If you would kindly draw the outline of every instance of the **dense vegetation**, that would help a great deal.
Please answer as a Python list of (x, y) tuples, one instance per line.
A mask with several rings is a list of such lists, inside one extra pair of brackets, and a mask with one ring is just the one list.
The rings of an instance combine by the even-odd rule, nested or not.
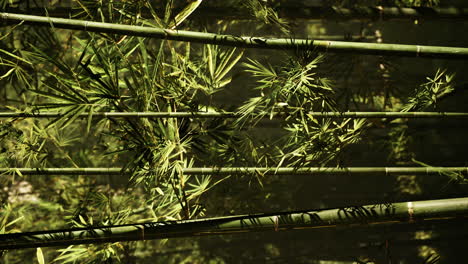
[[(384, 22), (372, 10), (367, 14), (362, 7), (377, 8), (390, 18), (403, 18), (398, 27), (421, 27), (421, 19), (441, 19), (463, 19), (466, 12), (446, 12), (449, 8), (438, 1), (321, 1), (320, 8), (337, 11), (328, 13), (333, 20), (310, 20), (292, 15), (291, 10), (315, 8), (302, 1), (140, 1), (0, 1), (2, 27), (0, 31), (0, 199), (0, 234), (75, 228), (89, 229), (90, 238), (99, 233), (95, 227), (132, 224), (138, 230), (152, 227), (151, 222), (173, 223), (173, 229), (163, 229), (145, 237), (164, 239), (132, 242), (122, 241), (146, 239), (141, 237), (101, 240), (106, 243), (75, 245), (60, 242), (58, 248), (14, 249), (28, 246), (31, 239), (7, 247), (0, 241), (2, 263), (21, 263), (25, 260), (65, 263), (144, 263), (148, 262), (181, 263), (283, 262), (318, 263), (323, 260), (369, 263), (411, 262), (434, 263), (456, 259), (448, 247), (463, 251), (465, 242), (467, 206), (466, 200), (444, 200), (442, 204), (432, 200), (466, 196), (466, 153), (460, 140), (467, 109), (461, 104), (467, 76), (462, 75), (467, 54), (465, 38), (454, 42), (439, 38), (402, 42), (409, 45), (382, 45), (387, 35), (395, 34), (392, 22)], [(291, 227), (328, 227), (319, 230), (234, 234), (199, 238), (200, 233), (217, 233), (212, 227), (178, 227), (179, 223), (199, 223), (196, 219), (219, 221), (218, 217), (263, 213), (249, 225), (237, 218), (231, 222), (217, 225), (218, 232), (277, 231)], [(96, 25), (68, 19), (67, 24), (50, 20), (47, 16), (107, 23)], [(117, 28), (117, 24), (151, 28), (153, 33), (137, 33), (139, 27)], [(406, 202), (430, 209), (413, 213)], [(343, 10), (354, 10), (355, 17), (348, 15), (334, 23)], [(393, 7), (406, 7), (404, 15), (392, 13)], [(432, 156), (427, 154), (433, 142), (439, 148)], [(326, 218), (338, 228), (316, 223)], [(23, 17), (12, 13), (38, 15), (42, 17)], [(48, 174), (49, 168), (66, 169)], [(383, 227), (371, 224), (390, 221)], [(83, 168), (97, 168), (93, 170), (72, 172)], [(182, 234), (189, 237), (165, 239)]]

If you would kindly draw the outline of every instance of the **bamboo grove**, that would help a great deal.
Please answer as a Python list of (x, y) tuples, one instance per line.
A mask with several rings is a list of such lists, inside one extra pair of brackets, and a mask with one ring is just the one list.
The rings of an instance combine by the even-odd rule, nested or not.
[[(158, 261), (166, 263), (202, 263), (263, 262), (275, 259), (301, 263), (319, 263), (310, 246), (290, 246), (290, 237), (304, 236), (307, 245), (333, 244), (350, 233), (339, 253), (321, 252), (336, 261), (342, 255), (360, 263), (370, 263), (370, 259), (432, 263), (451, 258), (434, 239), (456, 241), (465, 239), (468, 213), (466, 179), (468, 168), (464, 159), (432, 159), (426, 149), (442, 157), (450, 148), (430, 149), (431, 144), (456, 140), (458, 134), (438, 134), (434, 126), (446, 131), (453, 123), (462, 134), (468, 110), (456, 103), (463, 99), (464, 78), (456, 67), (439, 65), (462, 65), (468, 56), (468, 46), (463, 42), (385, 43), (387, 18), (417, 26), (423, 19), (449, 22), (466, 19), (466, 7), (446, 6), (438, 1), (323, 1), (322, 6), (310, 7), (299, 1), (173, 1), (80, 1), (71, 4), (25, 1), (0, 1), (0, 107), (0, 263), (22, 263), (26, 257), (40, 263), (142, 263)], [(328, 33), (328, 20), (346, 24), (360, 23), (360, 32)], [(395, 252), (390, 255), (390, 243), (393, 248), (415, 239), (426, 245)], [(426, 72), (412, 73), (412, 65), (437, 65), (435, 72)], [(348, 249), (361, 244), (378, 245), (363, 253)], [(259, 253), (257, 245), (247, 250), (244, 244), (253, 239), (266, 248)], [(453, 153), (463, 153), (461, 144)], [(306, 256), (293, 261), (293, 256)]]

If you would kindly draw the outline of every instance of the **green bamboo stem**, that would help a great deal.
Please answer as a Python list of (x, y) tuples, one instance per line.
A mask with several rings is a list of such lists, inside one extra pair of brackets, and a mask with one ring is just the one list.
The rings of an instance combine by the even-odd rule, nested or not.
[(0, 250), (11, 249), (59, 246), (67, 246), (75, 244), (84, 244), (169, 238), (178, 237), (230, 234), (265, 231), (278, 231), (311, 228), (327, 228), (385, 225), (415, 223), (439, 222), (454, 219), (461, 219), (468, 216), (468, 198), (451, 199), (420, 201), (384, 204), (380, 204), (321, 210), (266, 214), (244, 215), (193, 220), (172, 221), (122, 225), (118, 226), (108, 226), (20, 233), (14, 233), (0, 235)]
[(446, 7), (414, 7), (410, 8), (374, 6), (364, 7), (344, 8), (336, 6), (326, 7), (311, 7), (301, 8), (297, 6), (290, 5), (279, 8), (279, 15), (286, 18), (290, 17), (308, 19), (343, 19), (347, 20), (352, 19), (370, 19), (377, 20), (400, 19), (468, 19), (468, 8)]
[[(282, 167), (220, 167), (216, 168), (202, 167), (183, 168), (183, 173), (187, 175), (221, 175), (244, 174), (279, 175), (309, 175), (348, 174), (370, 174), (393, 175), (407, 174), (422, 175), (430, 175), (444, 173), (459, 173), (468, 174), (468, 167), (344, 167), (340, 168), (334, 167), (302, 167), (298, 168)], [(120, 168), (113, 168), (0, 168), (0, 174), (15, 172), (24, 175), (117, 175), (127, 173)]]
[[(127, 117), (138, 118), (191, 118), (232, 118), (240, 116), (233, 112), (93, 112), (92, 115), (94, 117), (111, 118), (123, 118)], [(65, 116), (65, 113), (55, 112), (36, 112), (24, 113), (4, 112), (0, 112), (0, 118), (59, 118)], [(78, 115), (80, 117), (84, 118), (89, 117), (90, 113), (85, 112)]]
[(231, 46), (247, 48), (286, 49), (298, 50), (303, 49), (315, 49), (319, 51), (377, 55), (405, 56), (416, 57), (432, 57), (452, 59), (464, 59), (468, 58), (468, 48), (456, 47), (427, 46), (415, 45), (387, 44), (320, 40), (281, 38), (249, 37), (189, 31), (164, 29), (151, 27), (136, 26), (69, 19), (6, 13), (2, 12), (0, 15), (0, 21), (8, 23), (20, 23), (58, 28), (117, 34), (148, 37), (171, 40)]
[[(401, 19), (419, 19), (434, 20), (438, 19), (463, 20), (468, 18), (468, 8), (448, 7), (413, 7), (409, 8), (397, 7), (367, 6), (349, 8), (345, 8), (337, 6), (315, 6), (309, 7), (297, 4), (282, 3), (280, 7), (276, 9), (280, 18), (300, 19), (325, 19), (342, 20), (365, 19), (378, 20)], [(192, 15), (192, 19), (202, 18), (221, 19), (219, 20), (232, 19), (251, 19), (252, 17), (247, 10), (206, 7), (202, 5)]]
[(311, 38), (319, 40), (324, 40), (343, 41), (374, 41), (378, 38), (375, 36), (369, 36), (351, 35), (315, 35)]
[[(458, 112), (309, 112), (308, 114), (316, 118), (468, 118), (468, 113)], [(113, 118), (122, 118), (126, 117), (139, 118), (236, 118), (242, 115), (234, 112), (93, 112), (92, 117)], [(0, 112), (0, 118), (58, 118), (63, 117), (66, 113), (54, 112)], [(79, 117), (86, 118), (91, 114), (85, 112), (78, 115)], [(277, 117), (286, 114), (288, 112), (279, 112), (273, 117)]]

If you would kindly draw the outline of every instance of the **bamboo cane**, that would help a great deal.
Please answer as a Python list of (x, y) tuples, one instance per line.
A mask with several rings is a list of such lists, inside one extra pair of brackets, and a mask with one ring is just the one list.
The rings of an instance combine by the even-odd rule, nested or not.
[[(290, 17), (308, 19), (372, 19), (377, 20), (400, 19), (468, 19), (468, 8), (446, 7), (414, 7), (410, 8), (394, 7), (387, 7), (377, 6), (346, 8), (336, 6), (326, 7), (318, 7), (300, 8), (297, 6), (284, 6), (279, 9), (279, 15), (286, 18)], [(199, 10), (200, 13), (203, 10)]]
[[(378, 20), (401, 19), (424, 19), (428, 20), (443, 19), (463, 20), (468, 18), (468, 8), (448, 7), (411, 7), (407, 8), (403, 7), (365, 6), (360, 7), (346, 8), (335, 6), (316, 6), (310, 7), (285, 3), (276, 9), (280, 18), (304, 19), (332, 19), (337, 20), (367, 19)], [(221, 19), (219, 20), (232, 19), (248, 19), (252, 17), (247, 10), (219, 8), (205, 6), (200, 6), (197, 11), (192, 14), (193, 19), (202, 18)]]
[[(301, 167), (297, 168), (283, 167), (220, 167), (216, 168), (202, 167), (193, 167), (191, 168), (183, 168), (182, 172), (187, 175), (224, 175), (247, 174), (278, 175), (306, 175), (310, 176), (315, 175), (344, 174), (361, 174), (396, 175), (406, 174), (423, 175), (431, 175), (443, 173), (459, 173), (468, 174), (468, 167), (344, 167), (340, 168), (334, 167)], [(113, 168), (0, 168), (0, 174), (5, 173), (11, 173), (15, 172), (24, 175), (118, 175), (128, 173), (120, 168), (115, 167)]]
[(190, 220), (144, 223), (115, 226), (108, 226), (20, 233), (14, 233), (0, 235), (0, 250), (10, 249), (61, 246), (67, 246), (75, 244), (84, 244), (169, 238), (176, 237), (229, 234), (264, 231), (278, 231), (311, 228), (329, 228), (386, 225), (396, 224), (446, 221), (452, 219), (462, 219), (468, 216), (468, 198), (457, 198), (453, 199), (433, 200), (359, 206), (322, 210), (276, 213), (268, 214), (242, 215), (194, 220)]
[[(458, 112), (309, 112), (308, 114), (315, 118), (468, 118), (468, 113)], [(236, 118), (242, 115), (234, 112), (93, 112), (92, 117), (113, 118), (125, 117), (140, 118)], [(56, 118), (63, 117), (66, 113), (54, 112), (0, 112), (0, 118)], [(86, 118), (91, 114), (85, 112), (78, 115), (79, 117)], [(274, 115), (275, 118), (289, 113), (285, 112), (279, 112)]]
[(414, 45), (386, 44), (321, 40), (281, 38), (249, 37), (189, 31), (164, 29), (160, 28), (107, 23), (80, 20), (27, 15), (8, 13), (1, 12), (0, 15), (0, 21), (8, 23), (20, 23), (58, 28), (117, 34), (148, 37), (171, 40), (231, 46), (249, 48), (282, 49), (290, 49), (294, 50), (309, 49), (315, 49), (319, 51), (379, 55), (403, 56), (416, 57), (432, 57), (452, 59), (464, 59), (468, 58), (468, 48), (456, 47), (428, 46)]

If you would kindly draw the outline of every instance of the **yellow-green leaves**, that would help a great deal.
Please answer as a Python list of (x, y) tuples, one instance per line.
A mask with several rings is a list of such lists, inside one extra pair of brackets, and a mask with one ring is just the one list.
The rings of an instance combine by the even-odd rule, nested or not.
[(172, 64), (164, 63), (165, 72), (166, 76), (172, 85), (168, 87), (174, 94), (178, 94), (176, 99), (188, 101), (193, 100), (200, 91), (206, 95), (210, 95), (219, 91), (231, 82), (232, 78), (230, 73), (239, 60), (243, 57), (243, 52), (239, 52), (234, 48), (222, 48), (212, 45), (204, 45), (202, 58), (190, 56), (190, 46), (187, 46), (185, 53), (180, 53), (171, 47)]
[(83, 260), (87, 257), (92, 256), (86, 247), (78, 247), (70, 246), (64, 249), (59, 249), (60, 255), (54, 259), (55, 264), (56, 263), (74, 263), (79, 262)]
[(431, 106), (435, 109), (438, 101), (454, 91), (453, 82), (454, 74), (445, 74), (446, 71), (438, 69), (438, 70), (433, 78), (427, 77), (428, 81), (420, 86), (415, 92), (413, 96), (409, 98), (409, 102), (405, 105), (401, 111), (405, 112), (412, 111), (421, 111)]
[(40, 247), (39, 246), (36, 250), (36, 255), (38, 263), (39, 264), (45, 264), (45, 261), (43, 253)]
[(209, 75), (209, 80), (208, 84), (214, 89), (218, 89), (223, 87), (230, 83), (232, 78), (226, 76), (243, 56), (243, 52), (236, 52), (236, 48), (226, 50), (222, 49), (217, 46), (210, 45), (206, 45), (206, 57)]
[(190, 0), (188, 5), (181, 11), (177, 14), (173, 20), (169, 25), (168, 28), (173, 29), (174, 29), (178, 26), (185, 20), (199, 7), (202, 2), (202, 0)]
[[(317, 67), (323, 60), (323, 56), (309, 52), (306, 56), (300, 53), (301, 58), (291, 58), (290, 63), (281, 68), (274, 68), (267, 63), (251, 60), (245, 64), (247, 72), (258, 78), (258, 85), (256, 89), (260, 90), (260, 96), (250, 98), (245, 104), (238, 108), (239, 117), (236, 122), (243, 126), (249, 122), (253, 126), (262, 118), (268, 115), (272, 119), (276, 114), (285, 117), (281, 123), (284, 130), (288, 132), (284, 137), (274, 144), (281, 146), (272, 159), (278, 164), (285, 164), (296, 167), (305, 166), (309, 164), (325, 164), (336, 158), (341, 152), (343, 148), (360, 140), (360, 135), (365, 127), (365, 120), (340, 119), (335, 121), (327, 118), (318, 119), (311, 113), (324, 112), (337, 112), (334, 92), (326, 78), (320, 77), (317, 71)], [(304, 61), (305, 56), (310, 60)]]
[(254, 17), (266, 24), (271, 24), (279, 28), (283, 33), (288, 34), (289, 32), (289, 27), (288, 22), (284, 19), (282, 19), (268, 1), (254, 0), (248, 0), (243, 3), (247, 7)]

